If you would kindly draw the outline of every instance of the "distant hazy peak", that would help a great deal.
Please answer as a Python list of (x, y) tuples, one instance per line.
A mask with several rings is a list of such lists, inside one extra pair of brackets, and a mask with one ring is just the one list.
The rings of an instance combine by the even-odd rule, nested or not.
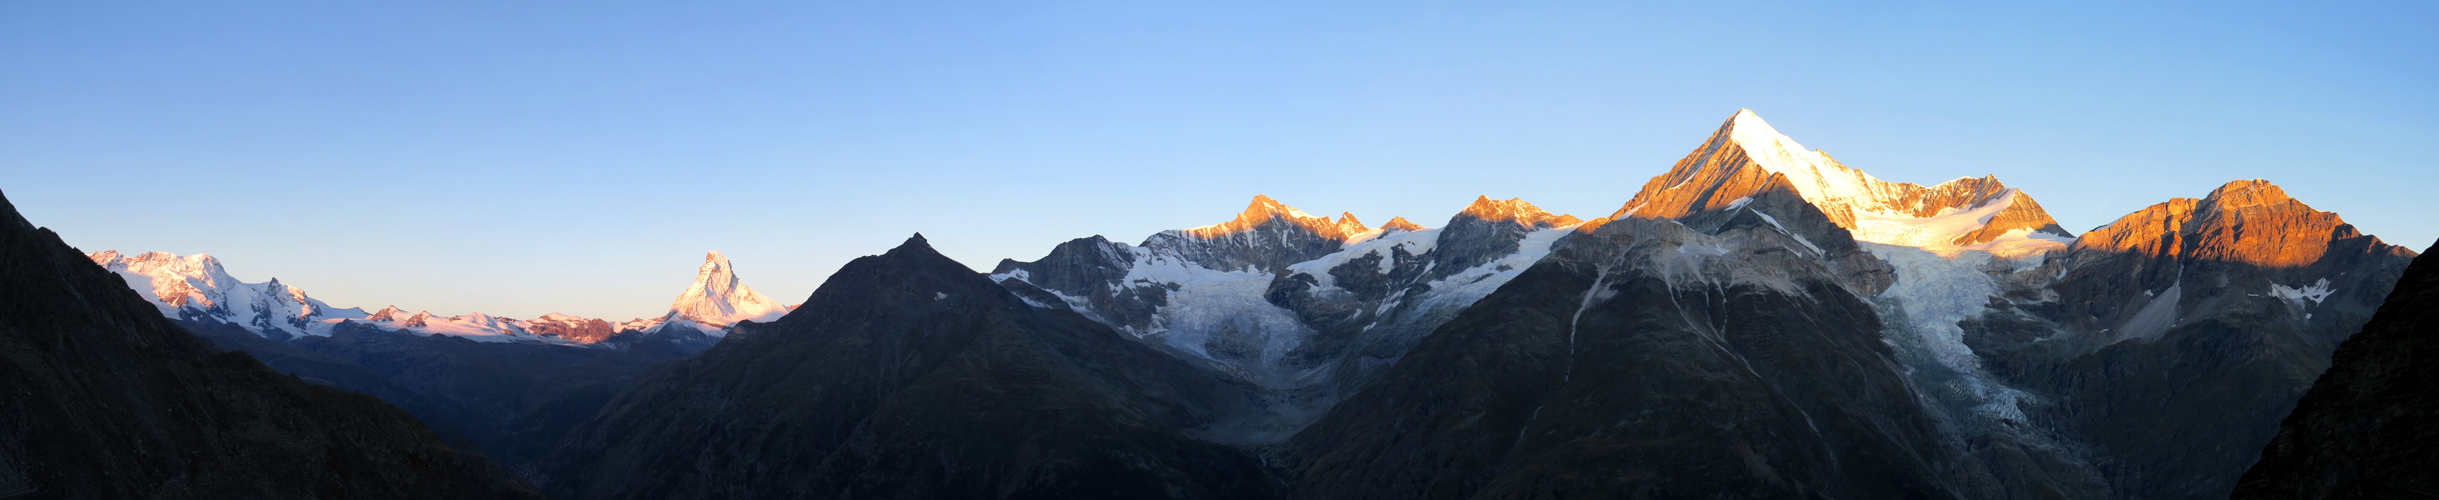
[(1380, 227), (1384, 232), (1401, 231), (1420, 231), (1427, 228), (1413, 223), (1401, 217), (1394, 217)]

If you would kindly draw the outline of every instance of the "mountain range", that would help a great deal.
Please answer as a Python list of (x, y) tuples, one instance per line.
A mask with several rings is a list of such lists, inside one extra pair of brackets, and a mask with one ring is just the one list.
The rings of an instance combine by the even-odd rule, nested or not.
[[(526, 320), (331, 307), (277, 281), (240, 284), (207, 255), (88, 253), (162, 314), (205, 338), (307, 380), (382, 397), (464, 447), (482, 451), (546, 493), (563, 498), (954, 497), (1233, 498), (2219, 498), (2235, 488), (2271, 440), (2347, 339), (2370, 324), (2417, 253), (2384, 243), (2256, 178), (2152, 205), (2079, 235), (2062, 228), (2031, 195), (1983, 175), (1926, 186), (1881, 180), (1801, 145), (1746, 109), (1605, 217), (1552, 214), (1521, 199), (1476, 198), (1435, 229), (1397, 217), (1372, 228), (1351, 215), (1315, 216), (1263, 195), (1223, 223), (1157, 233), (1131, 245), (1098, 235), (1066, 241), (1034, 261), (1003, 260), (982, 274), (937, 253), (922, 236), (844, 266), (798, 307), (784, 306), (745, 287), (716, 251), (666, 315), (623, 322), (552, 315)], [(2333, 426), (2288, 419), (2289, 434)]]
[(117, 273), (165, 315), (177, 319), (231, 324), (269, 339), (282, 341), (308, 336), (328, 336), (341, 325), (354, 323), (420, 335), (446, 335), (484, 342), (534, 342), (579, 345), (594, 345), (626, 331), (652, 335), (676, 328), (690, 329), (695, 334), (716, 338), (741, 321), (773, 322), (793, 308), (757, 293), (738, 278), (727, 258), (716, 250), (708, 253), (694, 282), (675, 299), (665, 315), (616, 322), (551, 313), (527, 321), (476, 313), (457, 316), (439, 316), (426, 311), (407, 312), (393, 305), (371, 313), (355, 307), (336, 308), (274, 278), (264, 283), (244, 283), (226, 273), (218, 258), (207, 254), (180, 256), (160, 251), (128, 255), (111, 249), (87, 254), (95, 263)]

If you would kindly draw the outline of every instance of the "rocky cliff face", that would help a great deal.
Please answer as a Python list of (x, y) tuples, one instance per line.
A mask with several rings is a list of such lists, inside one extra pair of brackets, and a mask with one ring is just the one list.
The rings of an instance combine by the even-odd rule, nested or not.
[(1070, 241), (1036, 262), (1002, 261), (992, 279), (1040, 307), (1074, 310), (1150, 341), (1187, 359), (1214, 363), (1230, 376), (1263, 388), (1253, 412), (1213, 433), (1220, 439), (1247, 445), (1280, 441), (1404, 354), (1423, 334), (1498, 287), (1547, 253), (1550, 244), (1582, 221), (1570, 216), (1551, 214), (1521, 200), (1495, 201), (1482, 196), (1451, 219), (1447, 227), (1431, 230), (1398, 218), (1377, 229), (1366, 229), (1349, 214), (1335, 220), (1307, 216), (1266, 197), (1257, 197), (1248, 210), (1228, 223), (1154, 235), (1138, 247), (1096, 237)]
[[(1911, 402), (1847, 413), (1907, 421), (1873, 421), (1872, 428), (1915, 430), (1883, 435), (1908, 445), (1921, 467), (1873, 472), (1911, 483), (1861, 496), (1912, 494), (1985, 498), (2097, 497), (2178, 498), (2222, 496), (2303, 387), (2326, 366), (2329, 349), (2359, 327), (2412, 253), (2385, 245), (2257, 180), (2231, 183), (2201, 200), (2175, 200), (2130, 215), (2079, 240), (2067, 237), (2029, 197), (1990, 178), (1962, 179), (1929, 188), (1879, 181), (1795, 144), (1742, 112), (1670, 172), (1655, 178), (1622, 209), (1555, 245), (1552, 256), (1429, 335), (1392, 368), (1296, 437), (1282, 455), (1298, 488), (1320, 498), (1375, 495), (1354, 485), (1398, 485), (1379, 496), (1672, 496), (1715, 491), (1790, 497), (1843, 488), (1822, 477), (1779, 483), (1757, 472), (1730, 482), (1793, 485), (1787, 490), (1698, 483), (1736, 468), (1724, 458), (1646, 457), (1638, 445), (1603, 440), (1632, 426), (1548, 431), (1516, 406), (1586, 405), (1619, 422), (1662, 422), (1686, 411), (1683, 404), (1619, 403), (1637, 395), (1588, 389), (1562, 400), (1571, 376), (1553, 356), (1554, 318), (1591, 317), (1605, 302), (1587, 300), (1563, 315), (1556, 292), (1513, 302), (1506, 295), (1535, 293), (1541, 275), (1604, 283), (1622, 268), (1566, 256), (1706, 255), (1731, 282), (1821, 281), (1855, 302), (1825, 299), (1810, 286), (1757, 287), (1809, 301), (1755, 300), (1712, 326), (1745, 319), (1806, 332), (1851, 331), (1834, 319), (1865, 316), (1882, 352), (1804, 343), (1803, 349), (1885, 361), (1885, 371), (1807, 373), (1799, 383), (1776, 379), (1773, 370), (1820, 368), (1727, 347), (1777, 389), (1839, 379), (1844, 401)], [(1704, 328), (1685, 297), (1646, 293), (1647, 311), (1621, 307), (1614, 321)], [(1742, 470), (1820, 470), (1836, 456), (1801, 466), (1782, 447)], [(1672, 284), (1704, 273), (1648, 264), (1639, 272)], [(1770, 425), (1759, 415), (1707, 419), (1742, 429)], [(1667, 463), (1642, 480), (1605, 479), (1647, 463)], [(1533, 438), (1548, 432), (1583, 436), (1559, 446)], [(1645, 378), (1688, 380), (1709, 369), (1687, 369)], [(1788, 244), (1752, 246), (1762, 227)], [(1687, 381), (1670, 385), (1711, 394), (1726, 390)], [(1812, 442), (1771, 433), (1771, 447)], [(1601, 387), (1634, 387), (1639, 381), (1601, 379)], [(1673, 254), (1636, 246), (1666, 240)], [(1567, 457), (1574, 465), (1545, 466), (1545, 457)], [(1585, 323), (1569, 320), (1579, 348)], [(1788, 256), (1752, 258), (1781, 248)]]
[(163, 316), (122, 279), (19, 216), (13, 206), (0, 199), (0, 314), (0, 389), (0, 492), (50, 494), (89, 498), (538, 498), (531, 489), (480, 455), (453, 450), (405, 413), (370, 397), (315, 386), (268, 369), (242, 353), (219, 353)]
[(744, 329), (697, 357), (662, 366), (632, 384), (610, 406), (568, 439), (546, 488), (570, 498), (774, 498), (821, 497), (990, 498), (1262, 498), (1274, 491), (1255, 459), (1189, 436), (1239, 410), (1245, 402), (1243, 389), (1071, 311), (1037, 307), (935, 252), (919, 236), (885, 254), (855, 260), (831, 277), (800, 309), (775, 323)]
[(2060, 458), (2107, 480), (2110, 495), (2129, 497), (2214, 497), (2224, 495), (2312, 380), (2329, 366), (2329, 354), (2368, 320), (2413, 254), (2356, 231), (2333, 214), (2313, 210), (2264, 181), (2231, 181), (2201, 200), (2179, 199), (2149, 207), (2085, 235), (2071, 249), (2001, 267), (1987, 312), (1958, 323), (1964, 341), (2001, 384), (2024, 394), (2012, 400), (2032, 428), (2077, 450)]
[(2437, 244), (2415, 259), (2367, 325), (2337, 349), (2330, 369), (2321, 375), (2280, 426), (2278, 433), (2236, 486), (2234, 499), (2338, 498), (2413, 498), (2439, 495), (2439, 476), (2431, 466), (2439, 463), (2439, 420), (2430, 417), (2439, 413), (2439, 368), (2430, 361), (2439, 358), (2439, 257)]
[(1147, 239), (1141, 246), (1158, 253), (1173, 255), (1205, 269), (1265, 273), (1274, 272), (1290, 264), (1306, 261), (1336, 252), (1342, 243), (1367, 230), (1349, 214), (1338, 221), (1303, 213), (1265, 196), (1257, 195), (1248, 207), (1233, 220), (1221, 224), (1181, 230), (1164, 231)]
[(1932, 186), (1883, 181), (1844, 165), (1817, 150), (1807, 150), (1746, 109), (1733, 116), (1700, 147), (1681, 160), (1668, 173), (1651, 179), (1612, 219), (1631, 216), (1675, 218), (1698, 212), (1722, 210), (1763, 190), (1768, 179), (1778, 176), (1803, 199), (1823, 212), (1829, 222), (1852, 233), (1856, 240), (1912, 246), (1976, 246), (2027, 238), (2071, 238), (2031, 197), (2001, 184), (1995, 177), (1963, 178)]
[[(1433, 332), (1379, 379), (1296, 436), (1285, 456), (1295, 488), (1313, 498), (1667, 498), (1701, 496), (1787, 498), (1911, 498), (1960, 496), (1947, 479), (1953, 467), (1936, 422), (1923, 414), (1881, 335), (1870, 305), (1861, 299), (1875, 283), (1854, 280), (1831, 265), (1861, 252), (1850, 242), (1798, 235), (1788, 223), (1838, 230), (1779, 179), (1767, 179), (1752, 203), (1685, 215), (1704, 224), (1635, 217), (1603, 221), (1598, 229), (1569, 236), (1545, 259)], [(1787, 207), (1773, 215), (1753, 206)]]

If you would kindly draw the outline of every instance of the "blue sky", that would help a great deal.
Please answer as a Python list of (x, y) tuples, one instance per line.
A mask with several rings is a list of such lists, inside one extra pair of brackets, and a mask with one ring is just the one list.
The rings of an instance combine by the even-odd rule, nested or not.
[(1556, 212), (1605, 216), (1740, 108), (1752, 108), (1790, 136), (1886, 180), (1926, 183), (1991, 173), (2032, 195), (2077, 232), (2171, 197), (2199, 197), (2229, 179), (2262, 177), (2388, 241), (2420, 250), (2439, 237), (2439, 121), (2439, 11), (2427, 2), (2125, 4), (1667, 2), (1663, 3), (984, 3), (236, 2), (216, 3), (0, 2), (0, 188), (30, 218), (86, 250), (211, 252), (249, 282), (277, 277), (335, 305), (532, 317), (548, 311), (622, 319), (663, 312), (709, 248), (729, 254), (747, 284), (792, 304), (849, 259), (886, 250), (918, 230), (946, 254), (985, 271), (1001, 258), (1035, 259), (1062, 240), (1097, 234), (1132, 243), (1158, 230), (1224, 222), (1260, 192), (1313, 213), (1351, 212), (1373, 225), (1398, 215), (1435, 227), (1476, 196), (1520, 197)]

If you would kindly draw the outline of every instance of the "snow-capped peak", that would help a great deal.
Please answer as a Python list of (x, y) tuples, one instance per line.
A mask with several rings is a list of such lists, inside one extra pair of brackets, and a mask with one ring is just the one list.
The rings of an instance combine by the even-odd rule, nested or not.
[(1379, 228), (1385, 232), (1402, 231), (1420, 231), (1426, 228), (1418, 224), (1413, 223), (1401, 217), (1394, 217)]
[(789, 308), (777, 301), (767, 298), (741, 283), (727, 258), (717, 250), (708, 252), (693, 284), (672, 303), (671, 317), (686, 319), (696, 324), (723, 328), (745, 320), (768, 322), (785, 315)]
[(1516, 197), (1506, 200), (1493, 200), (1485, 196), (1478, 196), (1476, 200), (1460, 212), (1460, 214), (1488, 221), (1514, 222), (1524, 226), (1541, 228), (1573, 225), (1583, 221), (1571, 215), (1554, 215)]
[(334, 308), (307, 295), (304, 290), (282, 284), (276, 279), (263, 283), (243, 283), (227, 273), (218, 259), (207, 254), (180, 256), (165, 252), (151, 252), (128, 256), (112, 249), (87, 255), (97, 264), (120, 275), (130, 286), (168, 317), (184, 319), (209, 319), (231, 323), (273, 339), (313, 334), (319, 321), (364, 318), (364, 311), (352, 308)]
[(1738, 202), (1772, 187), (1774, 177), (1858, 240), (1906, 246), (2003, 250), (2007, 253), (2023, 253), (2062, 248), (2072, 237), (2023, 192), (2001, 185), (1995, 177), (1961, 178), (1929, 187), (1909, 183), (1881, 181), (1862, 171), (1842, 165), (1822, 151), (1807, 149), (1748, 110), (1740, 110), (1668, 173), (1654, 178), (1624, 207), (1611, 217), (1683, 217), (1697, 212), (1748, 209)]
[(1876, 201), (1896, 188), (1862, 171), (1842, 166), (1823, 151), (1808, 150), (1791, 138), (1781, 133), (1749, 109), (1741, 109), (1722, 130), (1735, 143), (1740, 146), (1755, 165), (1769, 172), (1784, 175), (1803, 198), (1816, 204), (1841, 204), (1851, 207), (1877, 207)]
[(1338, 231), (1347, 234), (1351, 234), (1362, 233), (1370, 230), (1350, 212), (1343, 212), (1337, 221), (1335, 226)]
[(408, 313), (394, 305), (390, 305), (364, 318), (369, 321), (398, 321), (403, 319)]
[(1288, 206), (1265, 195), (1257, 194), (1245, 210), (1228, 222), (1181, 230), (1185, 234), (1204, 239), (1211, 239), (1246, 232), (1275, 220), (1283, 220), (1330, 239), (1342, 241), (1367, 230), (1349, 214), (1335, 221), (1328, 217), (1316, 216)]

